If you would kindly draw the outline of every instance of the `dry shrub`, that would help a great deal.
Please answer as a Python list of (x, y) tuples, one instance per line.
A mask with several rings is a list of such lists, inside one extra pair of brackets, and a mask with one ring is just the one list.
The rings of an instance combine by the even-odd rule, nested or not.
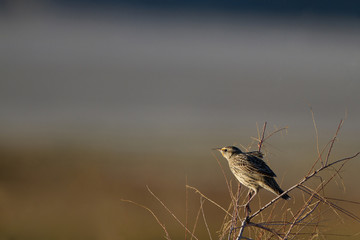
[[(226, 209), (208, 197), (197, 188), (187, 185), (186, 195), (188, 195), (188, 191), (194, 191), (199, 197), (200, 204), (192, 227), (189, 226), (187, 214), (184, 224), (148, 187), (149, 192), (162, 206), (185, 230), (185, 239), (198, 239), (195, 233), (198, 226), (199, 219), (202, 219), (205, 227), (211, 240), (212, 238), (203, 205), (205, 201), (209, 202), (221, 210), (224, 214), (222, 225), (219, 231), (219, 239), (289, 239), (311, 239), (326, 238), (329, 234), (323, 231), (327, 226), (324, 220), (325, 216), (333, 215), (337, 217), (342, 221), (344, 216), (349, 217), (352, 221), (360, 223), (360, 218), (350, 211), (340, 205), (344, 203), (359, 204), (359, 202), (332, 198), (326, 195), (325, 189), (339, 176), (341, 180), (340, 172), (348, 161), (358, 156), (359, 152), (353, 155), (332, 161), (330, 161), (334, 145), (342, 125), (343, 121), (341, 120), (337, 128), (333, 137), (321, 150), (317, 142), (318, 155), (312, 166), (302, 179), (286, 190), (282, 195), (291, 192), (295, 196), (296, 191), (301, 192), (297, 195), (297, 204), (289, 204), (288, 201), (280, 201), (281, 196), (277, 196), (266, 203), (261, 203), (258, 210), (251, 212), (250, 206), (243, 206), (247, 201), (247, 190), (239, 184), (235, 186), (228, 180), (223, 167), (219, 159), (214, 155), (223, 173), (227, 185), (231, 200), (229, 205)], [(258, 138), (255, 138), (259, 152), (267, 140), (273, 135), (287, 129), (285, 128), (279, 129), (269, 134), (266, 134), (266, 122), (261, 131), (258, 131)], [(153, 211), (144, 206), (140, 205), (151, 213), (164, 231), (166, 239), (172, 239), (166, 229), (165, 224), (161, 223)], [(317, 130), (314, 118), (313, 117), (315, 129), (317, 139), (318, 139)], [(187, 207), (188, 203), (186, 201), (186, 212), (188, 211)]]

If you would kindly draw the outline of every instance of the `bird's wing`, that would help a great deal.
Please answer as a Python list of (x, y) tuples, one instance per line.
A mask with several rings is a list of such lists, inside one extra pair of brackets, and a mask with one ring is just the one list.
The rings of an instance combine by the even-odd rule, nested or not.
[(262, 152), (258, 151), (253, 151), (249, 152), (246, 152), (246, 154), (253, 155), (254, 156), (262, 159), (264, 156), (264, 154)]
[(243, 153), (241, 154), (240, 154), (235, 157), (239, 164), (245, 169), (250, 172), (257, 173), (265, 176), (272, 177), (276, 177), (276, 175), (264, 161), (258, 157), (253, 154)]

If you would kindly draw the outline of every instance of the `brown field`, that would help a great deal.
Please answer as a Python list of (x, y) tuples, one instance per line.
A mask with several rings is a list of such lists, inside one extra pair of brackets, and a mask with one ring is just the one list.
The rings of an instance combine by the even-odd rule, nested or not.
[[(189, 235), (147, 190), (146, 186), (192, 231), (200, 204), (199, 196), (194, 190), (185, 188), (186, 184), (196, 188), (209, 198), (225, 208), (229, 206), (230, 198), (223, 175), (216, 160), (217, 156), (223, 165), (228, 178), (237, 186), (227, 168), (226, 161), (209, 150), (205, 153), (193, 154), (174, 154), (170, 152), (148, 154), (144, 152), (130, 153), (126, 154), (115, 150), (76, 144), (38, 144), (16, 145), (3, 143), (0, 152), (0, 205), (1, 209), (0, 226), (0, 238), (5, 239), (142, 239), (161, 239), (165, 234), (150, 212), (136, 205), (122, 200), (130, 200), (150, 208), (165, 226), (172, 239), (191, 239)], [(271, 165), (279, 175), (278, 180), (284, 188), (289, 187), (304, 175), (314, 159), (310, 153), (304, 156), (305, 161), (299, 156), (286, 163), (282, 163), (269, 153)], [(353, 159), (341, 173), (342, 179), (337, 179), (327, 190), (327, 195), (350, 200), (358, 201), (359, 197), (357, 169), (359, 165), (359, 159)], [(345, 216), (336, 217), (329, 211), (324, 211), (320, 228), (326, 239), (340, 239), (339, 234), (352, 235), (357, 233), (360, 224)], [(202, 207), (213, 239), (217, 238), (225, 213), (207, 200)], [(290, 209), (294, 209), (302, 203), (303, 197), (299, 190), (289, 193), (293, 198), (278, 210), (279, 216)], [(209, 239), (202, 215), (200, 216), (195, 234), (199, 239)], [(259, 195), (253, 204), (253, 209), (272, 198), (273, 194), (261, 190)], [(360, 209), (358, 204), (339, 203), (340, 205), (360, 216)], [(281, 160), (291, 154), (291, 150), (282, 152)], [(345, 239), (358, 239), (356, 235)]]

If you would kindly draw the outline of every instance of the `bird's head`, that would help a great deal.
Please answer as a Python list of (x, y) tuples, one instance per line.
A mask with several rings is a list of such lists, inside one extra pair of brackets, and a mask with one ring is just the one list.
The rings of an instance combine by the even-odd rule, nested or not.
[(223, 156), (228, 159), (229, 158), (234, 154), (241, 153), (243, 152), (238, 148), (234, 146), (226, 146), (228, 147), (217, 148), (213, 149), (216, 150), (220, 151)]

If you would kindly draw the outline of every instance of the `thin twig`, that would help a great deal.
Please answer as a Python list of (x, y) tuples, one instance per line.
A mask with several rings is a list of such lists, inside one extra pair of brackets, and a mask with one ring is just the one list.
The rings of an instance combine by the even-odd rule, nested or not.
[[(188, 185), (187, 176), (185, 178), (185, 185), (186, 183), (185, 190), (185, 225), (187, 229), (188, 226), (188, 188), (186, 186)], [(185, 240), (187, 240), (187, 232), (185, 229)]]
[(329, 197), (324, 197), (328, 200), (341, 201), (343, 202), (355, 204), (360, 204), (360, 202), (348, 200), (335, 198)]
[(200, 197), (200, 207), (202, 214), (205, 226), (207, 230), (210, 240), (212, 240), (212, 238), (210, 230), (208, 226), (204, 211), (203, 206), (203, 204), (205, 200), (202, 199), (202, 197)]
[(196, 233), (195, 232), (197, 225), (201, 210), (201, 206), (200, 206), (196, 216), (195, 221), (193, 228), (192, 235), (190, 240), (194, 239), (193, 238), (192, 236)]
[(243, 236), (242, 236), (247, 223), (249, 221), (249, 217), (247, 216), (242, 222), (241, 226), (240, 227), (239, 236), (238, 234), (237, 240), (240, 240), (244, 238)]
[[(233, 208), (233, 214), (232, 216), (230, 229), (228, 239), (230, 239), (231, 238), (232, 232), (235, 227), (237, 223), (238, 215), (239, 215), (238, 208), (240, 197), (241, 185), (242, 184), (238, 183), (238, 188), (236, 198), (236, 203)], [(239, 218), (240, 220), (240, 215)], [(235, 234), (234, 237), (235, 239)]]
[(232, 195), (232, 192), (231, 187), (226, 175), (222, 165), (221, 163), (214, 153), (213, 154), (213, 155), (215, 158), (218, 164), (219, 165), (223, 175), (226, 182), (227, 187), (232, 201), (235, 206), (235, 201), (236, 201)]
[(339, 132), (340, 129), (343, 123), (343, 120), (341, 119), (335, 134), (332, 140), (331, 139), (331, 143), (325, 160), (325, 165), (327, 165), (330, 155), (331, 152), (335, 141)]
[(197, 189), (194, 187), (188, 185), (185, 187), (195, 190), (196, 193), (201, 194), (199, 195), (215, 205), (216, 206), (225, 212), (227, 215), (232, 216), (228, 211), (214, 201), (209, 198), (203, 194)]
[(275, 202), (281, 198), (284, 194), (288, 193), (294, 189), (302, 185), (307, 181), (313, 177), (315, 175), (325, 169), (335, 164), (352, 159), (356, 157), (360, 154), (360, 152), (359, 152), (354, 155), (350, 157), (345, 157), (347, 158), (340, 159), (334, 162), (319, 168), (309, 175), (304, 177), (300, 182), (294, 185), (285, 191), (280, 195), (279, 195), (273, 199), (260, 209), (249, 217), (251, 219), (256, 216), (261, 212), (270, 206)]
[(147, 188), (151, 195), (167, 210), (181, 226), (193, 236), (193, 238), (197, 239), (198, 240), (198, 238), (194, 235), (192, 233), (176, 216), (175, 215), (159, 198), (152, 192), (148, 186), (147, 187)]
[(165, 238), (169, 240), (171, 239), (166, 229), (165, 224), (161, 223), (160, 221), (153, 211), (147, 207), (141, 204), (131, 201), (132, 200), (121, 199), (121, 201), (130, 203), (138, 206), (145, 209), (150, 212), (160, 226), (161, 226), (165, 233)]
[(260, 153), (264, 140), (265, 133), (266, 129), (267, 123), (265, 120), (263, 128), (262, 135), (258, 144), (258, 150)]
[[(316, 144), (318, 156), (318, 161), (319, 159), (322, 164), (323, 162), (321, 158), (322, 155), (320, 154), (319, 147), (319, 138), (318, 131), (314, 115), (314, 113), (311, 107), (310, 108), (310, 109), (312, 116), (313, 123), (315, 131), (316, 137)], [(317, 162), (316, 160), (315, 165)]]
[(284, 237), (284, 239), (287, 239), (293, 228), (296, 225), (308, 217), (319, 205), (320, 201), (311, 209), (301, 218), (300, 218), (303, 214), (305, 212), (306, 208), (308, 208), (310, 204), (308, 204), (312, 201), (314, 193), (309, 199), (304, 205), (304, 206), (300, 212), (299, 212), (297, 217), (293, 219), (295, 220), (293, 222), (290, 226)]
[(270, 232), (276, 236), (280, 239), (281, 239), (281, 240), (285, 238), (281, 237), (281, 235), (276, 232), (275, 231), (271, 229), (256, 223), (251, 222), (246, 225), (251, 226), (253, 226), (259, 228), (260, 228), (269, 232)]
[[(302, 231), (305, 227), (313, 225), (313, 224), (310, 223), (314, 220), (312, 219), (318, 218), (323, 215), (324, 215), (324, 212), (321, 212), (317, 215), (316, 215), (309, 220), (308, 221), (307, 223), (303, 224), (297, 224), (297, 226), (301, 226), (297, 232), (295, 233), (291, 233), (288, 235), (292, 235), (294, 236), (290, 239), (295, 239), (297, 235), (304, 234), (314, 235), (314, 233), (300, 233), (300, 231)], [(318, 228), (319, 226), (319, 225), (317, 222), (315, 227)], [(325, 211), (326, 213), (326, 210)]]
[(285, 127), (281, 128), (277, 130), (276, 130), (268, 135), (268, 136), (265, 137), (263, 141), (264, 142), (269, 138), (273, 136), (275, 134), (284, 130), (287, 130), (288, 128), (289, 127)]
[[(326, 149), (330, 144), (330, 142), (328, 142), (323, 148), (321, 152), (318, 156), (318, 157), (315, 162), (314, 162), (312, 166), (309, 170), (307, 174), (307, 175), (309, 174), (315, 169), (316, 165), (319, 161), (319, 160), (322, 161), (322, 156)], [(323, 166), (323, 164), (320, 165)]]
[(335, 204), (318, 194), (313, 190), (306, 186), (302, 185), (299, 189), (300, 189), (305, 192), (311, 195), (314, 193), (315, 193), (314, 196), (316, 199), (320, 200), (324, 203), (325, 203), (331, 207), (335, 212), (336, 214), (338, 213), (334, 210), (337, 210), (348, 216), (352, 218), (358, 222), (360, 222), (360, 217), (356, 216), (354, 213), (350, 212), (347, 210)]
[(320, 202), (321, 201), (318, 201), (315, 206), (316, 207), (314, 207), (310, 210), (301, 218), (296, 221), (296, 224), (299, 225), (299, 223), (300, 223), (305, 219), (311, 214), (312, 214), (315, 209), (319, 206)]

